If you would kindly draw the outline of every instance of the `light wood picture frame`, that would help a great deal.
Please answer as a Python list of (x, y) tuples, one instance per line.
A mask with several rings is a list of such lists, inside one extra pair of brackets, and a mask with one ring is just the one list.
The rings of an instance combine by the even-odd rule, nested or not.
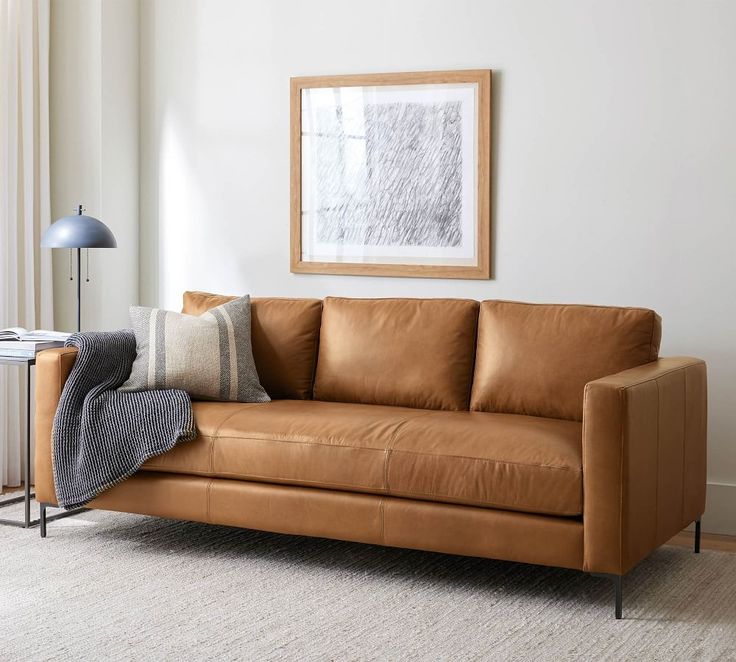
[(491, 123), (491, 69), (291, 78), (291, 272), (299, 273), (477, 279), (490, 279)]

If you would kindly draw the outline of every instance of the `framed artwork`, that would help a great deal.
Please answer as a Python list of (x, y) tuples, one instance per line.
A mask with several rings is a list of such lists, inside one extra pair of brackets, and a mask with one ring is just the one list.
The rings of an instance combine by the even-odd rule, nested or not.
[(291, 272), (307, 273), (490, 279), (490, 180), (491, 70), (474, 70), (291, 78)]

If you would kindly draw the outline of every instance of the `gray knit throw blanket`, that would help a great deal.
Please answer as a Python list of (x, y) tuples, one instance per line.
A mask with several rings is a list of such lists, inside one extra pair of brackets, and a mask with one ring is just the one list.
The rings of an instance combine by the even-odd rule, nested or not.
[(194, 439), (196, 432), (190, 398), (183, 390), (153, 390), (137, 392), (119, 392), (115, 390), (129, 377), (136, 354), (136, 340), (131, 330), (111, 332), (86, 332), (73, 334), (66, 342), (66, 346), (78, 347), (79, 352), (62, 392), (53, 425), (52, 440), (54, 482), (59, 506), (69, 510), (84, 505), (100, 493), (134, 474), (148, 458), (170, 451), (178, 442)]

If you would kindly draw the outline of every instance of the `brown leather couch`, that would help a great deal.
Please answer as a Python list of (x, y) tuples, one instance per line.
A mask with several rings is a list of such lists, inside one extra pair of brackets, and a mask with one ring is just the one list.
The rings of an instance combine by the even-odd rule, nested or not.
[[(89, 507), (265, 530), (564, 567), (615, 576), (619, 613), (621, 576), (660, 545), (702, 515), (705, 504), (706, 464), (706, 365), (695, 358), (658, 358), (661, 324), (655, 312), (646, 309), (445, 299), (263, 299), (252, 300), (253, 351), (260, 377), (273, 402), (262, 404), (194, 402), (199, 437), (147, 462), (136, 475), (99, 496)], [(36, 388), (36, 492), (39, 502), (56, 504), (50, 446), (52, 421), (63, 386), (75, 360), (75, 348), (45, 351), (38, 357)], [(230, 298), (189, 291), (184, 296), (184, 313), (198, 314)]]

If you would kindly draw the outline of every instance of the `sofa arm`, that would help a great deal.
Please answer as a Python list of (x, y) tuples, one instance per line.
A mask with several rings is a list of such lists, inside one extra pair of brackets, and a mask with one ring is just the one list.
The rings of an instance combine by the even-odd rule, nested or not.
[(64, 385), (70, 373), (77, 355), (77, 349), (72, 346), (62, 348), (46, 350), (38, 354), (36, 359), (35, 402), (35, 491), (37, 501), (57, 505), (52, 466), (52, 433), (53, 421)]
[(588, 383), (585, 388), (583, 422), (584, 548), (584, 569), (592, 572), (624, 574), (648, 554), (700, 516), (705, 510), (707, 397), (706, 366), (702, 360), (684, 357), (662, 359)]

